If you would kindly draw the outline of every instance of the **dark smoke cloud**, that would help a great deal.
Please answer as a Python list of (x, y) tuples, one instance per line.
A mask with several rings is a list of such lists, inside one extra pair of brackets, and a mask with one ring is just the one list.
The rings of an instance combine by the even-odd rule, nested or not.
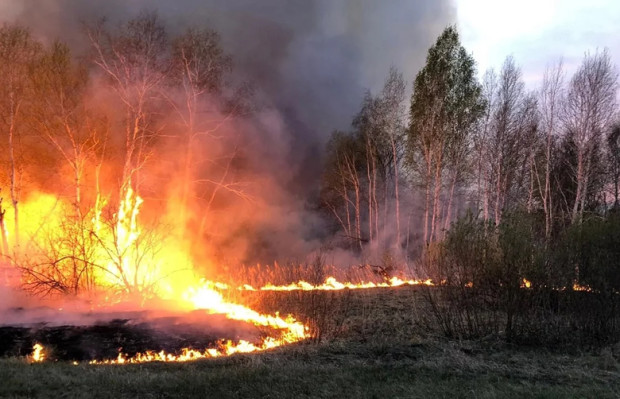
[(264, 91), (281, 110), (293, 114), (290, 123), (297, 123), (314, 135), (324, 138), (333, 128), (345, 128), (360, 102), (360, 96), (365, 88), (378, 89), (391, 65), (396, 65), (410, 80), (423, 63), (426, 50), (441, 30), (455, 19), (455, 10), (451, 1), (393, 0), (385, 2), (373, 0), (207, 0), (178, 0), (174, 1), (126, 0), (85, 1), (80, 0), (0, 0), (0, 19), (26, 24), (40, 37), (49, 41), (59, 38), (78, 48), (85, 47), (80, 34), (82, 24), (103, 16), (113, 21), (122, 21), (144, 10), (156, 10), (168, 23), (171, 31), (179, 31), (190, 25), (208, 25), (222, 34), (226, 49), (234, 54), (236, 65)]
[[(88, 47), (80, 33), (82, 24), (105, 16), (113, 24), (119, 23), (143, 10), (156, 10), (173, 33), (184, 30), (188, 25), (209, 26), (221, 34), (225, 49), (234, 56), (236, 71), (253, 84), (270, 105), (270, 111), (258, 117), (255, 129), (265, 139), (257, 140), (263, 148), (256, 148), (264, 162), (262, 166), (289, 195), (291, 200), (278, 203), (278, 210), (288, 225), (270, 226), (289, 237), (291, 231), (297, 231), (306, 239), (315, 236), (321, 225), (315, 216), (302, 211), (307, 205), (307, 198), (316, 193), (321, 169), (321, 153), (331, 130), (347, 129), (361, 102), (364, 89), (379, 90), (390, 66), (394, 65), (402, 71), (410, 83), (424, 62), (427, 49), (445, 26), (455, 22), (455, 7), (451, 0), (428, 1), (424, 0), (195, 0), (154, 1), (144, 0), (0, 0), (0, 19), (27, 25), (40, 40), (53, 41), (56, 37), (67, 42), (80, 53)], [(274, 248), (283, 249), (277, 242), (281, 236), (274, 233)], [(296, 216), (289, 220), (287, 214)]]

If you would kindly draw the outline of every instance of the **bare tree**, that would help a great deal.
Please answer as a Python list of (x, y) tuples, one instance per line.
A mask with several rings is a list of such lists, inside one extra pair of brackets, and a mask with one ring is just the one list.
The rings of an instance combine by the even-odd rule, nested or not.
[(332, 136), (327, 146), (327, 153), (326, 166), (322, 181), (321, 196), (323, 205), (327, 208), (337, 221), (345, 233), (345, 240), (362, 251), (363, 245), (361, 211), (362, 191), (360, 173), (362, 167), (363, 151), (361, 144), (353, 135), (337, 131), (332, 134)]
[(614, 207), (616, 208), (620, 207), (619, 191), (620, 185), (620, 124), (615, 124), (607, 138), (609, 165), (609, 171), (611, 182), (613, 188), (614, 202)]
[(99, 130), (99, 123), (87, 109), (85, 99), (88, 80), (87, 72), (84, 66), (76, 65), (72, 59), (69, 49), (63, 44), (56, 42), (41, 58), (37, 64), (32, 76), (35, 93), (33, 113), (34, 128), (52, 147), (57, 152), (73, 173), (74, 191), (74, 206), (77, 218), (81, 221), (83, 214), (82, 193), (84, 182), (85, 167), (88, 160), (94, 158), (100, 140), (98, 136)]
[(496, 226), (500, 224), (504, 209), (517, 204), (522, 196), (522, 190), (527, 186), (531, 194), (532, 188), (527, 177), (531, 172), (531, 167), (534, 151), (532, 147), (537, 127), (536, 112), (536, 101), (534, 97), (525, 93), (520, 70), (515, 64), (512, 57), (508, 57), (503, 66), (497, 84), (497, 88), (493, 102), (494, 109), (491, 117), (490, 126), (487, 157), (489, 164), (489, 191), (492, 202), (493, 214)]
[[(559, 135), (562, 102), (564, 98), (564, 81), (563, 64), (561, 60), (554, 66), (546, 68), (543, 80), (542, 87), (539, 93), (539, 101), (542, 133), (544, 134), (544, 152), (543, 161), (544, 181), (542, 182), (538, 179), (539, 196), (540, 196), (545, 216), (545, 234), (548, 240), (551, 234), (553, 223), (553, 209), (551, 189), (552, 150), (553, 150), (555, 138)], [(541, 173), (536, 173), (537, 178)]]
[(405, 96), (406, 84), (402, 75), (396, 68), (391, 67), (380, 96), (380, 113), (382, 116), (382, 131), (388, 142), (390, 151), (389, 164), (391, 164), (391, 173), (394, 195), (394, 217), (396, 224), (396, 244), (399, 248), (402, 245), (400, 221), (401, 223), (400, 206), (400, 169), (406, 131), (406, 116)]
[(5, 25), (0, 28), (0, 67), (0, 118), (1, 128), (6, 135), (8, 142), (10, 187), (10, 193), (14, 215), (14, 230), (15, 243), (19, 245), (20, 234), (19, 225), (19, 209), (18, 205), (20, 198), (21, 183), (20, 146), (20, 137), (23, 132), (25, 123), (24, 118), (32, 92), (29, 77), (29, 71), (39, 54), (41, 46), (31, 38), (30, 33), (23, 28), (15, 26)]
[(121, 185), (121, 198), (130, 186), (132, 181), (136, 187), (140, 187), (140, 178), (136, 176), (148, 158), (149, 144), (156, 134), (152, 125), (152, 107), (170, 70), (167, 34), (162, 22), (155, 13), (143, 13), (114, 31), (105, 26), (105, 20), (86, 30), (94, 51), (93, 61), (106, 78), (124, 108), (125, 154)]
[(570, 80), (564, 111), (564, 122), (568, 134), (572, 136), (577, 159), (574, 173), (576, 185), (571, 215), (571, 223), (577, 223), (582, 219), (588, 186), (591, 182), (592, 162), (591, 155), (600, 142), (604, 132), (610, 128), (616, 110), (617, 74), (613, 65), (608, 50), (592, 54), (586, 54), (580, 67)]
[(490, 163), (488, 158), (490, 141), (489, 137), (491, 133), (492, 125), (492, 117), (496, 109), (497, 76), (491, 68), (484, 75), (482, 87), (483, 87), (482, 94), (486, 106), (485, 111), (479, 123), (478, 129), (474, 135), (474, 149), (476, 156), (477, 184), (477, 197), (476, 201), (478, 209), (482, 209), (483, 213), (483, 217), (485, 221), (489, 220), (490, 193), (491, 187), (491, 172)]
[[(173, 45), (172, 72), (172, 84), (181, 86), (182, 92), (179, 100), (172, 98), (170, 102), (180, 119), (184, 127), (182, 135), (184, 142), (184, 158), (181, 194), (181, 220), (185, 223), (185, 213), (188, 206), (188, 198), (192, 189), (193, 176), (191, 172), (195, 169), (194, 154), (198, 140), (206, 136), (213, 136), (215, 132), (233, 116), (234, 111), (220, 117), (220, 110), (217, 106), (220, 102), (219, 96), (223, 88), (225, 75), (231, 70), (232, 65), (231, 58), (222, 51), (218, 34), (210, 30), (189, 29), (174, 41)], [(210, 111), (204, 108), (211, 108), (210, 113), (215, 115), (215, 122), (209, 123), (205, 125), (204, 120), (214, 119), (204, 117), (205, 113)]]

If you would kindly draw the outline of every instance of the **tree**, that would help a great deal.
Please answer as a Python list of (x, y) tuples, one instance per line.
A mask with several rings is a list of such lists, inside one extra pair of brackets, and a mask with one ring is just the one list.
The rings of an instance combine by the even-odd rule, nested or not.
[(84, 175), (87, 161), (94, 158), (100, 139), (98, 135), (98, 123), (86, 107), (86, 100), (88, 80), (87, 69), (82, 65), (77, 65), (72, 58), (69, 48), (60, 42), (55, 42), (50, 49), (45, 51), (33, 70), (32, 77), (33, 86), (35, 91), (33, 111), (34, 130), (60, 155), (62, 161), (66, 162), (73, 174), (74, 192), (74, 206), (77, 219), (82, 219), (82, 195)]
[(477, 193), (476, 204), (476, 209), (482, 209), (483, 213), (483, 218), (486, 223), (490, 217), (489, 207), (490, 205), (491, 174), (488, 156), (490, 150), (489, 141), (489, 137), (491, 133), (493, 112), (496, 108), (497, 77), (494, 71), (491, 69), (485, 72), (482, 85), (482, 95), (486, 106), (483, 115), (479, 120), (479, 124), (473, 136), (474, 144), (474, 149), (476, 156)]
[(620, 124), (615, 124), (607, 138), (607, 143), (608, 149), (607, 151), (609, 159), (609, 172), (611, 183), (613, 188), (614, 202), (614, 207), (616, 208), (620, 207), (619, 189), (620, 185)]
[(362, 192), (359, 171), (363, 166), (363, 158), (364, 149), (363, 144), (358, 141), (354, 135), (338, 131), (334, 131), (326, 147), (327, 151), (326, 162), (322, 179), (321, 196), (321, 201), (338, 222), (344, 231), (346, 240), (350, 243), (352, 247), (363, 248), (363, 243), (361, 223), (361, 208)]
[(574, 174), (576, 185), (571, 214), (571, 224), (581, 221), (587, 197), (588, 188), (592, 181), (592, 156), (596, 147), (600, 147), (601, 135), (610, 128), (616, 110), (617, 74), (612, 64), (607, 50), (593, 54), (586, 54), (579, 69), (574, 74), (569, 85), (564, 112), (564, 121), (567, 133), (571, 134), (576, 156), (576, 162)]
[[(15, 26), (5, 25), (0, 28), (0, 74), (0, 117), (1, 129), (7, 139), (9, 159), (10, 194), (14, 213), (14, 231), (15, 243), (19, 245), (20, 234), (19, 225), (19, 209), (18, 204), (20, 199), (22, 167), (20, 163), (20, 139), (25, 129), (26, 110), (32, 97), (32, 88), (29, 78), (29, 71), (37, 59), (41, 49), (40, 44), (33, 40), (28, 30)], [(6, 234), (3, 229), (2, 234)]]
[(399, 248), (402, 245), (400, 221), (401, 223), (400, 204), (400, 173), (402, 154), (404, 146), (406, 130), (406, 119), (405, 96), (406, 84), (402, 75), (396, 68), (391, 67), (379, 100), (381, 123), (383, 134), (389, 143), (390, 152), (389, 156), (390, 160), (391, 168), (388, 175), (392, 176), (394, 195), (394, 209), (395, 213), (394, 218), (396, 222), (396, 244)]
[[(406, 129), (405, 84), (402, 74), (392, 67), (389, 72), (382, 91), (375, 96), (368, 90), (363, 99), (361, 109), (352, 122), (353, 131), (347, 132), (334, 132), (326, 149), (328, 154), (322, 184), (322, 201), (344, 230), (347, 237), (354, 237), (357, 243), (367, 242), (398, 248), (402, 245), (400, 222), (400, 178)], [(389, 226), (396, 226), (395, 237), (385, 232)], [(351, 212), (355, 213), (355, 232), (351, 223)], [(366, 208), (365, 213), (359, 206)]]
[(153, 115), (152, 109), (161, 92), (161, 88), (170, 70), (170, 65), (167, 34), (163, 23), (155, 13), (144, 13), (130, 20), (113, 33), (102, 21), (86, 30), (94, 51), (93, 60), (105, 77), (122, 105), (124, 114), (124, 162), (119, 199), (123, 197), (133, 182), (137, 189), (140, 185), (140, 179), (138, 173), (148, 158), (149, 145), (156, 133), (151, 123)]
[(484, 102), (481, 95), (482, 89), (475, 77), (475, 61), (460, 43), (458, 32), (455, 27), (447, 27), (429, 50), (425, 66), (417, 75), (415, 79), (410, 111), (410, 125), (408, 137), (410, 167), (417, 172), (421, 179), (425, 194), (423, 227), (425, 245), (439, 238), (439, 228), (442, 211), (440, 202), (442, 195), (444, 173), (448, 170), (452, 172), (450, 178), (450, 197), (455, 193), (452, 189), (456, 184), (464, 161), (463, 150), (469, 143), (469, 135), (474, 124), (484, 110)]
[[(504, 63), (500, 74), (496, 81), (487, 83), (491, 87), (495, 88), (491, 102), (492, 106), (487, 126), (486, 155), (486, 198), (489, 204), (488, 214), (485, 210), (485, 217), (489, 217), (492, 212), (496, 227), (500, 225), (504, 210), (515, 206), (530, 207), (533, 195), (532, 173), (537, 131), (538, 127), (537, 104), (535, 96), (525, 92), (520, 70), (516, 65), (512, 57), (508, 57)], [(494, 74), (489, 74), (490, 78), (496, 79)]]
[[(541, 128), (544, 135), (544, 154), (543, 158), (544, 166), (544, 179), (542, 182), (538, 178), (539, 196), (540, 196), (545, 216), (545, 235), (549, 240), (553, 224), (553, 208), (551, 190), (551, 185), (552, 153), (555, 141), (559, 134), (560, 122), (560, 112), (564, 95), (563, 68), (561, 60), (558, 64), (551, 68), (546, 68), (543, 80), (542, 87), (539, 93), (539, 99), (541, 122)], [(536, 172), (536, 176), (541, 175)]]
[(226, 79), (232, 68), (232, 58), (222, 50), (219, 35), (214, 30), (190, 28), (183, 34), (175, 39), (172, 44), (172, 62), (171, 79), (172, 91), (179, 94), (168, 98), (182, 125), (179, 135), (182, 139), (183, 169), (180, 192), (181, 208), (180, 220), (185, 224), (190, 195), (196, 195), (199, 188), (209, 185), (213, 187), (206, 200), (207, 205), (200, 224), (200, 237), (203, 230), (208, 209), (219, 190), (223, 189), (241, 197), (247, 198), (240, 183), (229, 179), (230, 164), (236, 156), (235, 150), (228, 156), (220, 157), (228, 160), (222, 166), (220, 176), (215, 177), (210, 173), (208, 178), (199, 178), (193, 175), (198, 163), (204, 163), (205, 159), (196, 155), (196, 149), (201, 148), (200, 144), (207, 146), (207, 140), (218, 140), (222, 138), (217, 132), (234, 118), (249, 112), (250, 91), (230, 96), (228, 92), (231, 88)]

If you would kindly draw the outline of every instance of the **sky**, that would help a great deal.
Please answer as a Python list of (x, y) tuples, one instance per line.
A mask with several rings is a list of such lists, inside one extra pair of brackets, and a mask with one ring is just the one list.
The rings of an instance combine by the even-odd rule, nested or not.
[(613, 0), (456, 0), (457, 16), (457, 25), (460, 30), (463, 44), (477, 59), (480, 76), (490, 67), (499, 70), (506, 57), (511, 54), (522, 68), (524, 80), (528, 88), (533, 89), (540, 83), (546, 66), (563, 58), (566, 73), (571, 74), (578, 66), (582, 60), (586, 51), (594, 52), (608, 47), (615, 66), (620, 66), (620, 1)]

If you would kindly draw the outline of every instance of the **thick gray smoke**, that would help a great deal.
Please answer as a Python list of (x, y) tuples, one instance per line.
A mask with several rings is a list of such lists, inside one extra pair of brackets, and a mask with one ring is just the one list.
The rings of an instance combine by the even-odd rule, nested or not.
[[(156, 10), (172, 32), (181, 31), (190, 25), (211, 27), (221, 34), (224, 47), (234, 58), (235, 70), (253, 84), (272, 110), (262, 121), (277, 119), (277, 123), (267, 122), (257, 128), (264, 139), (257, 140), (263, 148), (257, 148), (265, 162), (261, 167), (268, 171), (290, 195), (289, 203), (281, 207), (281, 220), (288, 220), (288, 225), (271, 226), (271, 230), (283, 230), (288, 237), (293, 229), (306, 241), (317, 236), (318, 218), (303, 210), (307, 205), (306, 199), (316, 194), (321, 170), (321, 156), (326, 140), (333, 129), (347, 129), (361, 102), (365, 89), (379, 90), (390, 66), (396, 66), (410, 83), (424, 62), (427, 50), (445, 26), (455, 22), (455, 8), (451, 0), (428, 1), (422, 0), (179, 0), (172, 1), (155, 0), (0, 0), (0, 19), (27, 25), (40, 40), (51, 41), (57, 38), (67, 42), (79, 52), (87, 48), (81, 32), (82, 24), (105, 16), (113, 24), (121, 22), (143, 10)], [(284, 238), (274, 233), (274, 241)], [(285, 214), (296, 214), (289, 221)]]

